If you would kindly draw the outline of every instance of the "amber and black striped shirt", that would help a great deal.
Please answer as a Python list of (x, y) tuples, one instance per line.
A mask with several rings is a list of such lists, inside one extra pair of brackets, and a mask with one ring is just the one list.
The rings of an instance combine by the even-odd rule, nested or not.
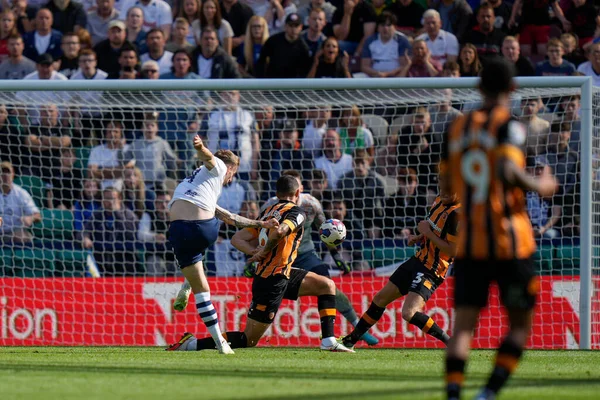
[[(439, 197), (437, 197), (427, 216), (427, 221), (430, 225), (433, 232), (442, 239), (453, 243), (457, 243), (457, 236), (459, 221), (459, 215), (460, 203), (444, 205)], [(453, 260), (451, 256), (442, 252), (431, 240), (426, 238), (421, 248), (414, 256), (421, 261), (425, 267), (429, 269), (439, 277), (444, 279), (449, 267)]]
[[(261, 214), (260, 219), (265, 220), (276, 218), (280, 224), (287, 224), (290, 228), (292, 232), (282, 239), (272, 250), (270, 254), (257, 265), (256, 271), (255, 275), (265, 278), (270, 276), (282, 274), (289, 278), (291, 266), (297, 256), (297, 251), (303, 235), (303, 225), (306, 218), (302, 209), (292, 202), (283, 200), (265, 209)], [(264, 246), (268, 239), (269, 230), (264, 228), (262, 230), (254, 229), (258, 238), (260, 246)]]
[(444, 145), (443, 158), (445, 158), (453, 189), (458, 195), (462, 205), (457, 253), (457, 259), (489, 260), (508, 260), (529, 258), (535, 251), (536, 247), (533, 232), (526, 208), (526, 196), (523, 190), (517, 187), (509, 187), (499, 178), (497, 168), (499, 159), (506, 159), (520, 168), (525, 168), (525, 155), (522, 149), (526, 138), (526, 131), (522, 124), (512, 119), (508, 108), (497, 106), (490, 110), (481, 109), (459, 117), (450, 126)]

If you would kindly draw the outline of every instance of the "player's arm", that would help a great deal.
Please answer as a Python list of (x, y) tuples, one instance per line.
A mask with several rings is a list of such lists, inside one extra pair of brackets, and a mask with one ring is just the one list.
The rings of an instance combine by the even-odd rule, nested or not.
[(193, 145), (197, 152), (198, 160), (202, 162), (208, 169), (208, 170), (212, 170), (216, 165), (216, 161), (214, 156), (210, 150), (205, 146), (202, 140), (199, 135), (195, 135), (193, 141)]
[(260, 261), (265, 258), (277, 246), (280, 241), (290, 234), (301, 228), (303, 223), (305, 220), (305, 215), (296, 207), (289, 211), (281, 224), (275, 229), (269, 229), (268, 239), (264, 247), (259, 250), (248, 262), (249, 263)]
[(253, 255), (256, 253), (257, 249), (256, 245), (252, 243), (258, 238), (258, 232), (254, 229), (248, 228), (244, 228), (244, 229), (237, 231), (234, 235), (231, 240), (231, 244), (237, 249), (242, 252), (248, 255)]
[(431, 230), (431, 226), (427, 220), (424, 220), (419, 223), (417, 228), (420, 233), (425, 237), (429, 239), (438, 248), (444, 253), (452, 257), (456, 256), (457, 247), (456, 243), (450, 239), (446, 240), (439, 237)]
[(244, 228), (264, 228), (269, 229), (276, 228), (280, 225), (274, 217), (266, 221), (258, 220), (252, 220), (230, 212), (216, 205), (215, 215), (216, 217), (226, 223), (226, 224), (234, 226), (239, 229)]
[[(337, 268), (345, 274), (349, 273), (351, 270), (350, 266), (344, 261), (336, 246), (326, 244), (327, 247), (335, 263)], [(325, 216), (321, 205), (319, 204), (316, 208), (316, 213), (315, 218), (313, 221), (313, 226), (318, 230), (322, 224), (327, 220)]]

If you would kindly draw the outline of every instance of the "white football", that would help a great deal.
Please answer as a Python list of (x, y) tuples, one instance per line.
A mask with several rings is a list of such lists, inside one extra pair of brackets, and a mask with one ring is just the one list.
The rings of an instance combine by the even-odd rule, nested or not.
[(329, 219), (323, 223), (320, 227), (319, 231), (319, 235), (322, 241), (327, 244), (337, 246), (345, 240), (346, 236), (346, 228), (344, 224), (340, 220), (334, 219)]

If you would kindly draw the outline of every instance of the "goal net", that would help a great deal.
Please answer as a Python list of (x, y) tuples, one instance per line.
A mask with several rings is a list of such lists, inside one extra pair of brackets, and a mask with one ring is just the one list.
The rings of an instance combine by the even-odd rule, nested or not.
[[(481, 106), (478, 92), (473, 88), (368, 89), (327, 90), (327, 82), (316, 85), (307, 81), (304, 90), (203, 90), (202, 83), (192, 82), (187, 90), (152, 90), (154, 82), (144, 81), (137, 90), (110, 90), (97, 87), (90, 91), (17, 91), (0, 93), (0, 150), (2, 177), (0, 272), (0, 345), (165, 345), (186, 331), (202, 335), (207, 333), (192, 304), (184, 313), (171, 310), (182, 278), (166, 239), (168, 224), (167, 206), (177, 182), (193, 173), (198, 164), (191, 139), (199, 133), (210, 150), (231, 149), (241, 157), (240, 172), (232, 184), (224, 188), (218, 205), (243, 216), (256, 218), (263, 203), (274, 194), (274, 184), (283, 170), (296, 169), (303, 175), (304, 191), (321, 202), (325, 217), (343, 220), (349, 234), (340, 251), (353, 273), (342, 276), (316, 234), (318, 226), (308, 231), (317, 253), (360, 316), (394, 270), (418, 250), (406, 241), (426, 215), (437, 194), (437, 167), (443, 133), (456, 116)], [(598, 97), (594, 94), (593, 129), (582, 130), (582, 118), (592, 110), (581, 100), (581, 87), (546, 88), (522, 86), (512, 97), (512, 112), (527, 128), (527, 169), (534, 174), (551, 167), (560, 182), (560, 192), (548, 200), (528, 193), (527, 206), (536, 231), (538, 248), (534, 258), (541, 285), (530, 348), (579, 348), (581, 323), (589, 327), (592, 348), (600, 348), (600, 297), (598, 293), (600, 245), (600, 158)], [(217, 242), (206, 255), (205, 264), (220, 322), (225, 330), (242, 330), (250, 302), (251, 280), (243, 276), (246, 257), (229, 243), (235, 230), (223, 225)], [(316, 301), (304, 298), (297, 302), (285, 301), (261, 345), (315, 346), (320, 333)], [(402, 319), (402, 299), (391, 304), (372, 332), (384, 347), (440, 347), (438, 343)], [(475, 347), (495, 347), (508, 326), (500, 308), (497, 290), (493, 290), (476, 332)], [(444, 329), (452, 331), (451, 275), (426, 304), (425, 311)], [(591, 253), (591, 302), (580, 303), (580, 261), (586, 245)], [(581, 169), (588, 136), (593, 138), (591, 171)], [(338, 313), (336, 335), (352, 330), (348, 320)], [(580, 198), (587, 188), (592, 191), (592, 207), (583, 207)], [(580, 232), (591, 220), (593, 237)], [(581, 282), (589, 284), (589, 274)]]

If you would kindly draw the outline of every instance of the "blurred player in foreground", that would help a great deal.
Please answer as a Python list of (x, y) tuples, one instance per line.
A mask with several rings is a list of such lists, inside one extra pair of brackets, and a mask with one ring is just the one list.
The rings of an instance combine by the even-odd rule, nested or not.
[[(258, 262), (252, 285), (252, 299), (244, 332), (226, 332), (225, 335), (232, 348), (254, 347), (272, 323), (283, 299), (297, 300), (299, 296), (317, 296), (322, 334), (320, 349), (337, 352), (354, 352), (334, 340), (334, 325), (336, 313), (335, 304), (335, 284), (328, 278), (303, 270), (291, 267), (298, 254), (298, 246), (302, 239), (304, 222), (306, 218), (303, 212), (297, 205), (301, 191), (301, 187), (297, 179), (291, 176), (281, 176), (276, 183), (277, 195), (279, 202), (263, 211), (260, 219), (276, 218), (280, 224), (277, 229), (255, 229), (245, 228), (234, 235), (231, 242), (239, 250), (253, 257), (248, 262)], [(168, 350), (193, 351), (216, 348), (212, 338), (196, 339), (191, 333), (185, 333), (178, 342), (170, 346)]]
[(460, 216), (457, 255), (454, 265), (455, 285), (454, 297), (456, 314), (453, 335), (448, 345), (446, 363), (447, 399), (459, 399), (473, 331), (477, 323), (480, 310), (487, 305), (489, 286), (494, 281), (499, 284), (501, 302), (507, 309), (510, 325), (510, 331), (500, 344), (492, 373), (486, 385), (475, 399), (494, 399), (516, 368), (529, 335), (533, 311), (540, 284), (534, 273), (534, 266), (531, 258), (536, 248), (533, 231), (526, 209), (526, 191), (536, 191), (543, 197), (551, 196), (557, 188), (557, 182), (548, 170), (536, 178), (525, 173), (525, 156), (521, 149), (526, 139), (526, 128), (510, 117), (510, 94), (514, 88), (514, 67), (502, 58), (486, 65), (482, 73), (479, 88), (483, 96), (483, 108), (460, 117), (453, 122), (445, 139), (442, 157), (446, 160), (453, 190), (457, 192), (463, 208)]
[(220, 331), (216, 311), (210, 300), (209, 286), (205, 276), (202, 262), (204, 253), (217, 239), (220, 222), (216, 217), (239, 228), (252, 227), (274, 228), (279, 226), (278, 221), (254, 221), (229, 213), (216, 205), (224, 184), (231, 182), (239, 167), (239, 158), (229, 150), (220, 150), (214, 155), (204, 146), (200, 137), (196, 136), (193, 143), (199, 160), (203, 162), (203, 166), (195, 170), (193, 174), (178, 185), (169, 206), (171, 223), (169, 227), (168, 238), (172, 246), (177, 261), (186, 279), (186, 284), (194, 294), (197, 311), (205, 324), (220, 353), (233, 354), (232, 350)]
[(425, 305), (436, 289), (443, 283), (450, 264), (456, 253), (456, 245), (460, 204), (457, 197), (456, 193), (451, 190), (447, 175), (442, 171), (439, 178), (439, 194), (425, 219), (418, 224), (419, 235), (409, 237), (409, 245), (421, 244), (421, 248), (414, 256), (397, 268), (387, 284), (374, 296), (371, 304), (352, 332), (341, 340), (346, 347), (352, 348), (364, 333), (368, 331), (382, 317), (387, 305), (401, 297), (406, 296), (402, 310), (402, 318), (447, 345), (449, 337), (445, 331), (426, 314), (422, 312)]

